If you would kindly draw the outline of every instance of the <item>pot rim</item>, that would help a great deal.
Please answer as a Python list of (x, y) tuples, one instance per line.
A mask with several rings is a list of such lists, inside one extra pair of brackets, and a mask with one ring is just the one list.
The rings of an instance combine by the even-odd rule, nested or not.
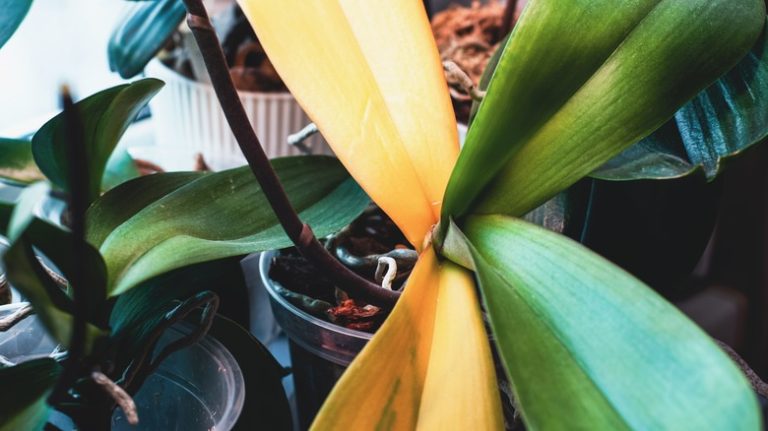
[[(184, 83), (185, 85), (194, 87), (199, 90), (214, 92), (213, 85), (197, 81), (181, 74), (161, 61), (158, 57), (153, 57), (145, 68), (148, 77), (155, 77), (159, 79), (173, 79)], [(267, 98), (275, 100), (295, 100), (292, 94), (286, 91), (270, 92), (259, 92), (240, 90), (238, 88), (237, 92), (241, 98), (254, 99), (258, 99)]]
[(296, 316), (309, 323), (327, 330), (349, 337), (361, 339), (369, 341), (375, 334), (362, 331), (346, 328), (316, 317), (302, 310), (291, 303), (276, 291), (273, 286), (276, 282), (269, 277), (269, 271), (272, 259), (279, 253), (279, 250), (271, 250), (260, 253), (259, 261), (259, 273), (261, 281), (274, 303), (278, 304)]

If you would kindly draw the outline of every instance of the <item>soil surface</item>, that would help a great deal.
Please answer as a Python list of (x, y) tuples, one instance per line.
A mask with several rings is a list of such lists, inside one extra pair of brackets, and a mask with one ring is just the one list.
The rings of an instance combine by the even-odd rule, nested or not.
[[(273, 259), (269, 276), (285, 290), (279, 292), (290, 302), (311, 314), (347, 328), (369, 332), (375, 332), (387, 316), (388, 312), (358, 299), (349, 297), (312, 264), (301, 256), (295, 248), (290, 248), (283, 251)], [(347, 264), (367, 256), (378, 255), (402, 248), (410, 248), (406, 239), (393, 222), (378, 207), (371, 207), (346, 228), (331, 238), (322, 240), (333, 255), (345, 257), (339, 260), (361, 276), (375, 283), (375, 264), (369, 262), (352, 265)], [(398, 267), (398, 275), (392, 285), (392, 289), (400, 289), (410, 273), (410, 267)]]

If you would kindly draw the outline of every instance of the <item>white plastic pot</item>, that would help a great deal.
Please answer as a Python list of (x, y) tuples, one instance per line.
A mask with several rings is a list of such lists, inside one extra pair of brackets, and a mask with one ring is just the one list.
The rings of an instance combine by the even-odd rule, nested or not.
[[(189, 151), (200, 152), (213, 169), (224, 169), (245, 164), (244, 159), (226, 121), (211, 85), (193, 81), (168, 67), (154, 58), (145, 69), (146, 76), (163, 80), (166, 85), (150, 102), (155, 128), (157, 145), (169, 149), (180, 148)], [(287, 143), (287, 136), (297, 132), (311, 122), (290, 93), (261, 93), (240, 91), (240, 99), (269, 158), (301, 154), (300, 150)], [(316, 154), (333, 154), (322, 137), (318, 134), (304, 142)]]

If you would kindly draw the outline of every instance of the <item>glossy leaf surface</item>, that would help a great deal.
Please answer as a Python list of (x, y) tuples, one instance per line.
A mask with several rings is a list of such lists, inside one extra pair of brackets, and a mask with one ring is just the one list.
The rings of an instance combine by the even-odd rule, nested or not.
[(352, 175), (369, 195), (395, 222), (414, 246), (420, 248), (425, 235), (438, 218), (446, 184), (458, 152), (458, 139), (455, 121), (440, 60), (422, 2), (415, 0), (393, 0), (385, 2), (362, 2), (355, 0), (296, 0), (275, 2), (271, 0), (240, 0), (240, 4), (279, 74)]
[(122, 78), (127, 79), (134, 77), (142, 71), (147, 64), (163, 46), (184, 19), (186, 12), (184, 4), (181, 0), (157, 0), (136, 2), (125, 15), (111, 35), (107, 51), (111, 70), (119, 73)]
[[(88, 214), (88, 240), (99, 248), (108, 267), (110, 295), (117, 295), (152, 277), (174, 269), (196, 263), (289, 246), (291, 242), (283, 231), (248, 166), (209, 174), (158, 174), (133, 180), (110, 191), (91, 207)], [(274, 159), (273, 164), (288, 194), (301, 217), (321, 237), (341, 229), (362, 212), (370, 201), (335, 158), (322, 156), (305, 156)]]
[[(91, 188), (89, 192), (89, 201), (93, 201), (100, 193), (102, 179), (109, 159), (123, 134), (139, 112), (164, 84), (157, 79), (145, 79), (129, 84), (119, 85), (92, 95), (76, 103), (83, 126), (85, 146), (88, 156), (89, 183)], [(40, 128), (33, 138), (32, 149), (36, 163), (49, 180), (58, 187), (68, 191), (68, 170), (66, 154), (66, 133), (63, 114), (59, 114)]]
[(23, 20), (30, 8), (33, 0), (0, 0), (0, 11), (3, 11), (0, 15), (0, 49), (7, 42), (19, 26)]
[(453, 174), (445, 198), (444, 215), (458, 217), (468, 213), (501, 213), (518, 216), (526, 213), (595, 169), (666, 122), (686, 102), (737, 64), (753, 45), (761, 32), (765, 19), (765, 4), (758, 0), (694, 0), (682, 2), (671, 0), (646, 0), (617, 3), (610, 0), (582, 0), (564, 3), (552, 0), (533, 0), (528, 4), (505, 47), (483, 101), (468, 133), (466, 143)]
[(673, 119), (651, 135), (623, 152), (592, 173), (593, 177), (609, 180), (663, 179), (681, 177), (700, 170), (710, 180), (715, 178), (729, 158), (737, 156), (753, 145), (764, 140), (768, 134), (768, 34), (764, 31), (762, 36), (746, 57), (733, 69), (679, 110)]
[(761, 420), (754, 394), (742, 374), (718, 346), (690, 320), (646, 286), (625, 272), (577, 243), (539, 227), (517, 219), (500, 216), (476, 216), (468, 219), (465, 232), (470, 241), (482, 293), (496, 341), (510, 377), (525, 421), (534, 429), (663, 429), (689, 430), (710, 429), (760, 429)]

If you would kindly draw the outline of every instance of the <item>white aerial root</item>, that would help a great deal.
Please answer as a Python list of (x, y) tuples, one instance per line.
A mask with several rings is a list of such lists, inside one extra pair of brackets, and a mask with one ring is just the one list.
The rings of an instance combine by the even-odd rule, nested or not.
[[(383, 257), (379, 257), (375, 274), (375, 278), (377, 282), (381, 283), (381, 287), (392, 291), (392, 282), (397, 274), (397, 262), (392, 257), (381, 256)], [(384, 268), (387, 267), (386, 275), (384, 273)]]

